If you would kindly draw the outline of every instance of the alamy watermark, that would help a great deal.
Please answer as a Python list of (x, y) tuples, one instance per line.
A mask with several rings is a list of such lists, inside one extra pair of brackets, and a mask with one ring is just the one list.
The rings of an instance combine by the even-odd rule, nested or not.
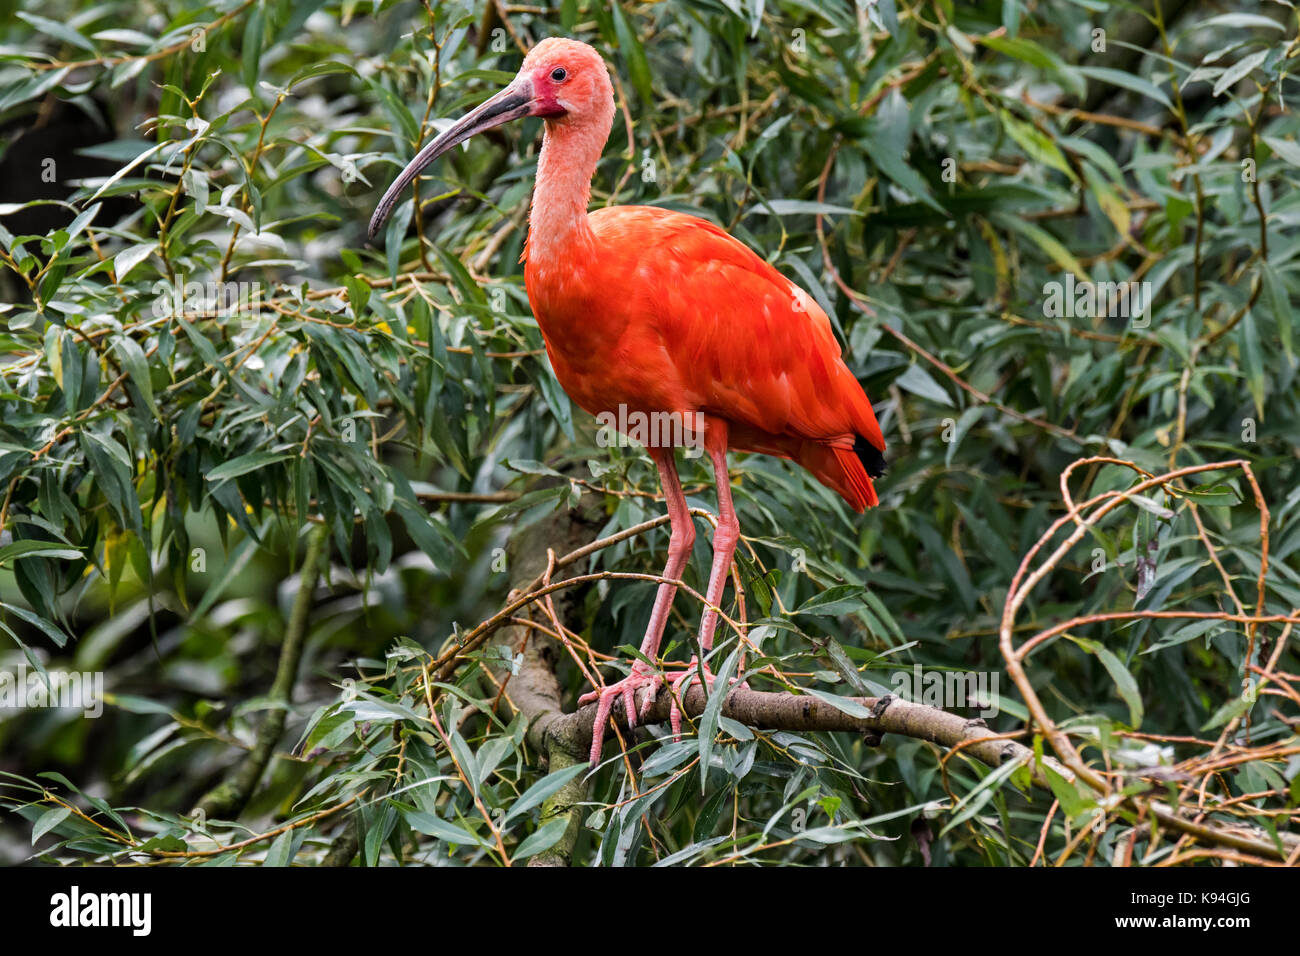
[(50, 899), (50, 926), (58, 928), (91, 927), (95, 928), (114, 927), (130, 929), (134, 937), (150, 936), (151, 928), (152, 894), (147, 892), (83, 892), (78, 885), (73, 885), (68, 892), (53, 894)]
[(255, 319), (264, 300), (262, 283), (255, 281), (187, 281), (184, 273), (177, 273), (174, 280), (159, 279), (152, 287), (154, 298), (151, 311), (155, 317), (196, 313), (223, 315), (245, 314)]
[(648, 448), (683, 447), (687, 457), (697, 457), (702, 454), (705, 424), (703, 412), (646, 412), (631, 410), (623, 403), (615, 411), (600, 412), (596, 417), (601, 427), (597, 435), (597, 442), (600, 447), (622, 446), (631, 441)]
[(999, 672), (991, 672), (923, 670), (919, 663), (909, 671), (899, 671), (890, 676), (894, 694), (905, 701), (946, 710), (963, 707), (979, 707), (979, 717), (993, 717), (1000, 713), (999, 700)]
[(1049, 318), (1095, 318), (1099, 317), (1131, 319), (1134, 328), (1144, 328), (1149, 325), (1152, 294), (1151, 283), (1146, 281), (1101, 282), (1077, 281), (1072, 273), (1066, 272), (1063, 281), (1047, 281), (1043, 287), (1043, 314)]
[(73, 672), (49, 671), (44, 675), (20, 663), (15, 670), (0, 669), (0, 717), (7, 710), (47, 708), (69, 708), (81, 710), (86, 718), (97, 718), (102, 715), (104, 707), (103, 672)]

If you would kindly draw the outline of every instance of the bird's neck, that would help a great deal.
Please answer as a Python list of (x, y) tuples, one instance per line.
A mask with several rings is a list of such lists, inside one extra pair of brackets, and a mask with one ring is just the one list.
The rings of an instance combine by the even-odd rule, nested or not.
[(527, 255), (529, 261), (538, 264), (558, 259), (562, 251), (575, 251), (590, 244), (592, 237), (587, 214), (592, 178), (609, 134), (613, 116), (612, 97), (609, 116), (591, 116), (580, 122), (566, 118), (547, 122), (539, 159), (530, 213)]

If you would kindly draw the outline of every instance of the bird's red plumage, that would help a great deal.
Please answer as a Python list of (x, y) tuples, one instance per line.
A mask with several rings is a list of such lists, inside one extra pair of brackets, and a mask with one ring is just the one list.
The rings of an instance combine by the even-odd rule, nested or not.
[[(426, 165), (473, 134), (526, 115), (545, 116), (545, 139), (539, 158), (525, 250), (527, 291), (557, 378), (569, 396), (588, 412), (636, 427), (632, 415), (659, 422), (665, 417), (688, 431), (655, 435), (648, 448), (660, 475), (671, 526), (668, 557), (640, 652), (629, 676), (579, 699), (598, 701), (590, 759), (598, 764), (606, 721), (619, 698), (631, 727), (670, 679), (653, 666), (679, 580), (693, 546), (695, 529), (669, 445), (691, 441), (709, 454), (716, 478), (718, 508), (713, 540), (714, 550), (699, 633), (700, 654), (672, 681), (675, 702), (693, 680), (712, 681), (706, 667), (740, 531), (728, 478), (727, 448), (795, 459), (859, 511), (878, 503), (870, 477), (883, 469), (884, 441), (870, 403), (842, 358), (828, 318), (810, 297), (726, 231), (698, 218), (654, 207), (614, 207), (588, 214), (591, 183), (615, 116), (613, 90), (604, 61), (594, 49), (573, 39), (549, 38), (532, 48), (512, 84), (453, 124), (422, 149), (383, 196), (369, 225), (374, 237), (403, 189)], [(680, 737), (680, 712), (674, 703), (669, 715), (674, 734)]]
[(617, 206), (590, 213), (590, 229), (572, 237), (567, 248), (527, 261), (527, 291), (559, 383), (582, 408), (596, 415), (623, 407), (638, 412), (704, 413), (727, 421), (730, 448), (795, 459), (859, 511), (878, 502), (870, 478), (853, 448), (859, 435), (880, 452), (886, 446), (869, 400), (845, 363), (828, 318), (813, 299), (742, 243), (703, 219), (656, 207)]

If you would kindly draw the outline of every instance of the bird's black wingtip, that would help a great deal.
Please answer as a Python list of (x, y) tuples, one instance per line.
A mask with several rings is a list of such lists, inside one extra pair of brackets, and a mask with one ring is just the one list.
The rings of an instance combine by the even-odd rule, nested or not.
[(854, 450), (871, 478), (879, 478), (885, 473), (887, 464), (882, 451), (870, 443), (865, 437), (858, 435), (855, 439)]

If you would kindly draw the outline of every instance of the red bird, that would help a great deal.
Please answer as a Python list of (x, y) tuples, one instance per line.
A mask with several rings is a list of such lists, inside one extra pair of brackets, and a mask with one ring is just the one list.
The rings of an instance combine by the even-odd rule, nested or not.
[[(883, 474), (885, 442), (869, 400), (843, 360), (828, 317), (810, 296), (726, 231), (703, 219), (656, 207), (624, 206), (588, 211), (591, 181), (611, 129), (615, 106), (608, 69), (596, 50), (578, 41), (550, 37), (531, 50), (513, 82), (426, 145), (386, 191), (369, 225), (373, 239), (403, 189), (433, 160), (475, 134), (528, 115), (545, 118), (525, 251), (527, 292), (556, 377), (569, 396), (587, 412), (622, 423), (672, 422), (679, 427), (674, 442), (650, 440), (648, 451), (658, 467), (671, 524), (668, 559), (641, 649), (644, 658), (655, 661), (677, 585), (696, 535), (675, 467), (674, 444), (703, 445), (715, 470), (718, 506), (713, 559), (699, 636), (702, 656), (711, 651), (721, 600), (740, 531), (730, 495), (727, 449), (768, 454), (796, 461), (860, 512), (878, 501), (871, 479)], [(638, 660), (627, 677), (581, 698), (599, 700), (591, 753), (598, 763), (605, 724), (616, 699), (622, 697), (629, 726), (637, 720), (636, 691), (648, 687), (641, 713), (643, 717), (666, 678)], [(675, 686), (697, 671), (695, 658)], [(681, 718), (674, 707), (673, 730), (679, 732)]]

